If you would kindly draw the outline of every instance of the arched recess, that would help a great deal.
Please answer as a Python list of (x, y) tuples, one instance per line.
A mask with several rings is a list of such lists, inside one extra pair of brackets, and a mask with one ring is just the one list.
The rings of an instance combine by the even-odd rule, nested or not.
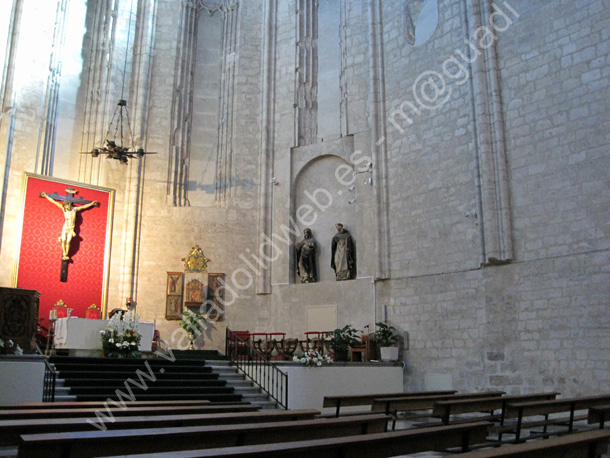
[[(358, 260), (359, 246), (371, 245), (370, 234), (366, 234), (362, 223), (363, 210), (368, 207), (367, 199), (358, 199), (359, 184), (352, 173), (357, 170), (347, 158), (333, 154), (323, 154), (312, 158), (295, 171), (291, 189), (291, 206), (290, 215), (296, 228), (293, 243), (299, 242), (302, 238), (304, 228), (310, 228), (317, 243), (317, 260), (318, 282), (336, 282), (334, 273), (330, 266), (331, 258), (331, 240), (336, 232), (335, 224), (340, 221), (352, 235), (356, 246), (358, 277), (369, 269), (365, 266), (361, 266)], [(295, 254), (293, 249), (289, 257), (291, 282), (296, 282)]]

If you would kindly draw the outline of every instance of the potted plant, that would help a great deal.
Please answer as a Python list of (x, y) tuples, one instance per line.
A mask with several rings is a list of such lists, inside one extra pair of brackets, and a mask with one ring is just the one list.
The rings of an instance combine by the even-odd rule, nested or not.
[(189, 333), (189, 337), (190, 343), (189, 350), (193, 349), (193, 344), (197, 337), (204, 332), (207, 328), (207, 321), (205, 317), (201, 315), (197, 314), (193, 312), (187, 308), (181, 316), (180, 325), (185, 331)]
[(350, 325), (347, 325), (340, 329), (338, 328), (329, 333), (328, 336), (331, 339), (326, 343), (329, 349), (333, 350), (335, 361), (347, 361), (347, 357), (350, 345), (354, 345), (360, 342), (356, 335), (359, 331), (355, 329)]
[(398, 336), (395, 328), (382, 322), (377, 322), (376, 325), (377, 329), (375, 333), (375, 340), (380, 351), (380, 359), (383, 361), (398, 361), (398, 351), (399, 349), (397, 345), (398, 341)]

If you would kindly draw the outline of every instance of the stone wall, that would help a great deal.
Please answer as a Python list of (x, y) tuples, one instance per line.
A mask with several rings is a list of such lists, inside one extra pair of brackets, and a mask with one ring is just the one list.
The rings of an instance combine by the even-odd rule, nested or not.
[[(196, 62), (190, 59), (194, 15), (187, 2), (156, 0), (134, 14), (123, 4), (115, 15), (76, 1), (35, 26), (52, 38), (59, 24), (81, 39), (79, 53), (73, 39), (63, 49), (63, 71), (56, 94), (50, 43), (33, 51), (15, 41), (5, 59), (10, 69), (3, 82), (0, 147), (3, 192), (1, 213), (0, 283), (10, 287), (19, 229), (21, 175), (25, 170), (117, 189), (108, 300), (110, 310), (134, 296), (143, 320), (155, 322), (168, 340), (178, 323), (165, 320), (165, 272), (183, 270), (182, 260), (196, 243), (212, 261), (207, 270), (227, 274), (226, 316), (205, 336), (205, 348), (223, 348), (224, 328), (285, 332), (302, 338), (312, 306), (337, 306), (337, 325), (373, 326), (387, 304), (387, 319), (405, 337), (406, 389), (502, 389), (514, 393), (556, 389), (564, 394), (601, 392), (610, 374), (608, 359), (609, 158), (608, 154), (609, 14), (602, 0), (535, 2), (523, 0), (427, 0), (408, 7), (416, 17), (422, 4), (429, 9), (414, 33), (429, 32), (417, 47), (408, 43), (404, 0), (344, 0), (321, 8), (334, 16), (316, 23), (339, 28), (320, 34), (326, 41), (337, 36), (338, 63), (323, 52), (325, 74), (318, 75), (316, 27), (301, 29), (301, 20), (314, 18), (316, 1), (256, 0), (206, 3), (204, 14), (223, 15), (223, 25), (200, 31)], [(137, 134), (152, 155), (125, 165), (80, 154), (104, 136), (109, 115), (121, 94), (124, 64), (127, 62), (125, 90)], [(355, 236), (358, 258), (358, 280), (335, 282), (328, 253), (335, 222), (342, 222)], [(293, 245), (304, 227), (311, 227), (320, 247), (318, 262), (321, 283), (301, 285), (295, 280)], [(20, 40), (28, 36), (37, 7), (25, 4), (17, 23)], [(190, 112), (188, 102), (203, 103), (207, 86), (216, 98)], [(311, 204), (317, 218), (298, 218), (301, 205)], [(205, 182), (182, 175), (190, 162)], [(350, 167), (346, 185), (337, 174), (340, 164)], [(222, 57), (219, 67), (201, 62), (206, 56)], [(340, 103), (331, 113), (318, 111), (323, 104)], [(318, 205), (306, 197), (320, 188)], [(188, 83), (190, 77), (221, 79)], [(0, 31), (2, 41), (10, 38), (10, 29)], [(54, 119), (49, 107), (60, 100)]]

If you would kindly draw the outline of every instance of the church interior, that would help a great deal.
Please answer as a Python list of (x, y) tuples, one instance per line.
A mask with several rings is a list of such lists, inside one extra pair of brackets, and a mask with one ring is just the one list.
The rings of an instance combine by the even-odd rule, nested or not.
[[(561, 398), (607, 397), (610, 371), (610, 8), (601, 0), (237, 0), (3, 0), (0, 4), (0, 332), (3, 345), (15, 334), (36, 332), (43, 355), (93, 356), (98, 354), (69, 351), (77, 323), (96, 349), (108, 322), (138, 325), (148, 352), (158, 349), (228, 356), (246, 342), (288, 372), (291, 386), (299, 386), (294, 360), (313, 347), (324, 357), (335, 358), (330, 340), (342, 330), (354, 335), (347, 362), (334, 366), (364, 370), (360, 388), (316, 393), (321, 409), (323, 396), (405, 392), (500, 393), (507, 396), (557, 392)], [(383, 329), (394, 331), (391, 344), (399, 351), (389, 362), (370, 346)], [(194, 332), (184, 322), (198, 318), (205, 324)], [(380, 386), (384, 370), (392, 381)], [(1, 355), (1, 366), (16, 356)]]

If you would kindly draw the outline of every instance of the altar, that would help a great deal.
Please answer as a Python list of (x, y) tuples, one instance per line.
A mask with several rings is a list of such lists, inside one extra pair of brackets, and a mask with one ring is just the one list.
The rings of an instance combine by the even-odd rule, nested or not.
[[(98, 352), (102, 350), (102, 346), (100, 332), (107, 327), (109, 320), (93, 319), (86, 319), (75, 317), (61, 318), (55, 322), (55, 332), (54, 343), (56, 349), (68, 349), (71, 356), (79, 356), (90, 355)], [(155, 326), (154, 323), (146, 322), (138, 322), (138, 330), (141, 334), (141, 340), (139, 346), (140, 352), (148, 352), (152, 350), (152, 343)]]

